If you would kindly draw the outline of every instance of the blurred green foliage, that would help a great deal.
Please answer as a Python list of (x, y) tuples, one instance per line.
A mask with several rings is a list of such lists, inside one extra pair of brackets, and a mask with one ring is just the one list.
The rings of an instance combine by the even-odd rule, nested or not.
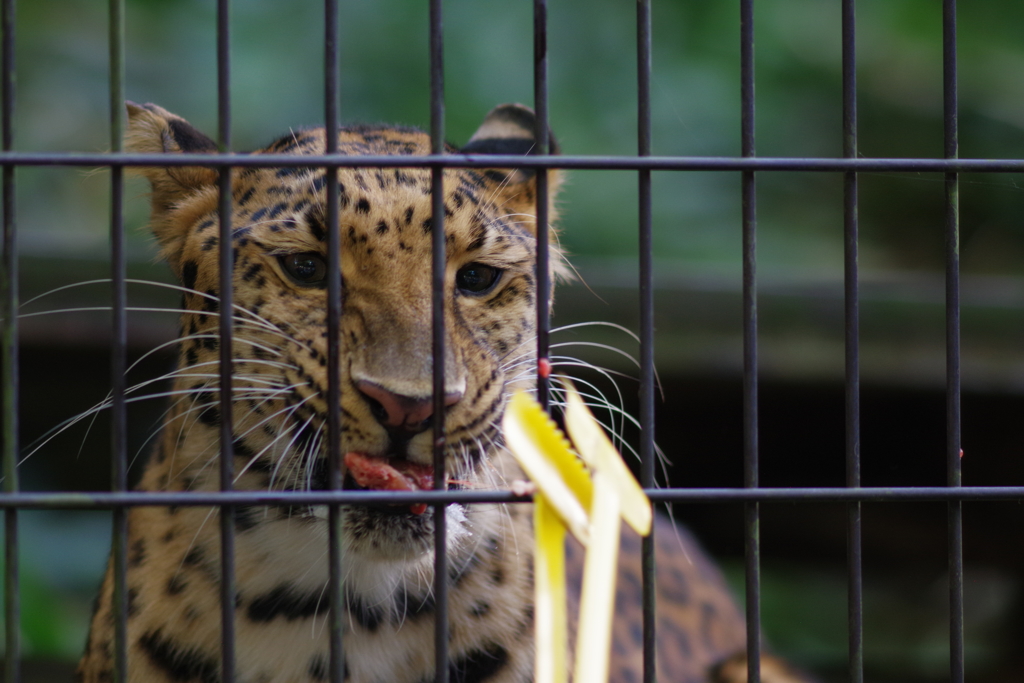
[[(48, 0), (19, 6), (17, 147), (26, 150), (101, 150), (109, 147), (105, 3)], [(757, 150), (768, 156), (841, 156), (840, 4), (835, 0), (775, 0), (756, 4)], [(654, 6), (653, 149), (659, 155), (738, 155), (739, 149), (738, 2), (656, 2)], [(934, 0), (862, 0), (857, 8), (861, 156), (942, 156), (941, 14)], [(565, 151), (574, 154), (629, 154), (636, 151), (635, 43), (633, 4), (607, 0), (552, 3), (549, 20), (551, 123)], [(293, 126), (314, 125), (322, 118), (322, 6), (311, 0), (248, 0), (234, 5), (232, 32), (232, 98), (236, 149), (255, 148)], [(426, 127), (429, 123), (426, 4), (410, 0), (384, 0), (341, 4), (342, 108), (344, 121), (389, 121)], [(1024, 5), (993, 0), (963, 3), (959, 15), (960, 149), (963, 157), (1022, 157), (1024, 149)], [(207, 0), (130, 0), (127, 4), (127, 98), (160, 103), (210, 133), (216, 131), (215, 5)], [(466, 141), (485, 112), (499, 102), (532, 102), (532, 19), (530, 3), (450, 1), (445, 5), (447, 133), (455, 143)], [(841, 180), (836, 174), (762, 173), (759, 192), (759, 257), (764, 269), (841, 267)], [(659, 258), (695, 267), (739, 268), (739, 180), (735, 173), (665, 173), (655, 174), (655, 244)], [(942, 182), (935, 174), (862, 175), (862, 264), (867, 268), (937, 269), (942, 266)], [(962, 195), (964, 272), (1024, 273), (1024, 197), (1010, 175), (965, 176)], [(636, 183), (631, 173), (579, 172), (571, 174), (562, 201), (565, 244), (578, 255), (628, 255), (635, 252)], [(88, 234), (100, 241), (106, 230), (106, 179), (76, 170), (20, 170), (22, 228)], [(144, 221), (142, 202), (134, 202), (132, 217)]]
[[(31, 658), (77, 659), (84, 644), (93, 596), (97, 590), (108, 552), (110, 540), (111, 515), (107, 512), (30, 511), (19, 514), (19, 565), (23, 656)], [(4, 558), (0, 558), (0, 569), (4, 569)], [(5, 626), (0, 622), (0, 636)], [(5, 536), (0, 532), (0, 543)]]

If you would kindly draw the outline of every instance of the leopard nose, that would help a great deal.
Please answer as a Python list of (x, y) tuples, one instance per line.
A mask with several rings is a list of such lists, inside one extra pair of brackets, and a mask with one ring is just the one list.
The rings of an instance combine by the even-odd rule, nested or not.
[[(418, 432), (426, 429), (430, 425), (429, 421), (433, 414), (433, 397), (410, 397), (393, 392), (378, 384), (364, 380), (356, 381), (356, 387), (368, 401), (371, 411), (376, 419), (388, 428), (402, 428), (408, 431)], [(444, 406), (452, 406), (462, 398), (462, 391), (445, 393)]]

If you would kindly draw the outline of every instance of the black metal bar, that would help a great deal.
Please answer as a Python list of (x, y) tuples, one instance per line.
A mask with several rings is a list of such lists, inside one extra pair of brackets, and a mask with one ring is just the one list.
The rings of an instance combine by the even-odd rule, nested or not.
[[(845, 393), (846, 485), (852, 488), (860, 487), (860, 377), (859, 354), (859, 234), (858, 179), (856, 172), (846, 171), (844, 175)], [(863, 583), (862, 560), (862, 511), (860, 501), (848, 505), (847, 543), (848, 577), (848, 641), (849, 679), (851, 683), (863, 683)], [(842, 13), (843, 129), (843, 157), (856, 158), (858, 153), (856, 41), (856, 0), (843, 0)]]
[(126, 154), (115, 156), (99, 154), (32, 152), (0, 152), (0, 166), (30, 166), (127, 167), (150, 166), (178, 167), (183, 166), (250, 168), (311, 168), (329, 166), (343, 168), (366, 167), (395, 168), (491, 168), (495, 167), (600, 170), (713, 171), (723, 172), (750, 171), (824, 172), (919, 173), (975, 172), (982, 173), (1024, 173), (1024, 159), (843, 158), (725, 157), (591, 156), (442, 155), (404, 156), (396, 155), (347, 155), (299, 156), (279, 154), (253, 155), (231, 154)]
[[(19, 439), (18, 415), (19, 411), (18, 334), (17, 313), (19, 300), (18, 283), (18, 256), (15, 209), (15, 166), (4, 165), (2, 173), (3, 229), (2, 309), (3, 390), (3, 484), (4, 498), (16, 497), (19, 488), (17, 470)], [(5, 566), (4, 589), (5, 648), (4, 680), (10, 683), (19, 683), (21, 679), (20, 601), (18, 547), (18, 511), (16, 507), (8, 507), (5, 512)], [(0, 20), (2, 31), (2, 86), (2, 131), (0, 135), (3, 152), (13, 150), (15, 90), (15, 0), (4, 0)]]
[[(127, 487), (127, 422), (125, 396), (125, 376), (127, 349), (127, 315), (125, 234), (123, 216), (123, 168), (113, 167), (111, 171), (111, 198), (110, 215), (112, 311), (111, 370), (111, 443), (112, 491), (124, 491)], [(113, 661), (115, 683), (127, 683), (127, 541), (128, 530), (127, 509), (113, 510), (112, 551), (113, 593), (112, 606), (114, 632)], [(122, 152), (125, 121), (124, 88), (124, 0), (109, 0), (109, 50), (110, 142), (113, 153)]]
[[(111, 509), (119, 507), (139, 507), (249, 505), (262, 506), (380, 504), (407, 506), (417, 503), (433, 504), (530, 503), (532, 498), (504, 490), (391, 492), (318, 490), (288, 492), (256, 491), (206, 492), (136, 492), (114, 493), (108, 491), (63, 493), (16, 492), (0, 496), (0, 509)], [(1024, 486), (984, 487), (941, 487), (793, 488), (734, 488), (644, 489), (647, 496), (655, 503), (692, 503), (783, 502), (816, 503), (827, 502), (846, 503), (855, 501), (866, 502), (906, 503), (964, 501), (1024, 501)]]
[[(331, 490), (341, 490), (341, 399), (340, 390), (341, 374), (340, 351), (341, 291), (341, 250), (339, 220), (339, 183), (336, 169), (326, 167), (326, 205), (328, 256), (327, 291), (327, 398), (328, 414), (326, 455), (328, 462), (328, 485)], [(344, 619), (342, 573), (342, 518), (340, 505), (330, 505), (328, 509), (329, 629), (330, 683), (343, 683), (345, 664), (343, 646)], [(327, 154), (334, 154), (338, 151), (339, 105), (338, 0), (324, 0), (324, 90), (325, 150)]]
[[(447, 491), (447, 480), (445, 464), (446, 443), (445, 430), (446, 413), (445, 398), (445, 284), (446, 258), (443, 168), (433, 168), (431, 176), (432, 208), (432, 263), (431, 292), (432, 312), (434, 481), (434, 490)], [(448, 602), (446, 504), (434, 504), (434, 594), (436, 603), (435, 620), (435, 683), (448, 683)], [(444, 155), (445, 120), (442, 0), (430, 0), (429, 16), (431, 152), (435, 155)]]
[[(536, 169), (536, 261), (537, 299), (536, 314), (537, 342), (536, 355), (538, 362), (536, 385), (536, 399), (546, 411), (549, 403), (549, 385), (547, 367), (549, 351), (551, 287), (550, 276), (549, 217), (549, 177), (547, 169)], [(534, 156), (544, 156), (549, 154), (548, 77), (547, 44), (547, 0), (534, 0), (533, 6), (534, 14), (533, 38), (534, 46), (534, 95), (535, 117), (535, 144), (532, 151)]]
[[(219, 191), (219, 353), (220, 467), (220, 491), (229, 492), (233, 487), (233, 414), (232, 385), (233, 347), (233, 287), (234, 255), (232, 232), (232, 190), (231, 167), (220, 167), (218, 187)], [(235, 676), (235, 570), (234, 508), (224, 504), (220, 510), (221, 558), (220, 606), (221, 610), (221, 682), (233, 683)], [(217, 11), (218, 137), (220, 152), (228, 152), (231, 148), (230, 53), (230, 0), (218, 0)]]
[[(654, 303), (651, 170), (643, 169), (638, 171), (638, 207), (640, 316), (640, 363), (641, 485), (647, 488), (654, 488), (655, 459), (654, 366)], [(650, 82), (652, 63), (651, 9), (650, 0), (640, 0), (637, 4), (637, 23), (638, 155), (643, 157), (651, 154), (651, 133)], [(653, 683), (656, 679), (656, 606), (655, 549), (654, 529), (652, 533), (643, 539), (641, 549), (643, 624), (643, 683)]]
[[(951, 172), (945, 176), (946, 270), (946, 371), (947, 485), (958, 488), (961, 484), (961, 427), (959, 257), (959, 186), (957, 173)], [(964, 662), (962, 504), (960, 500), (952, 500), (948, 505), (948, 544), (950, 619), (950, 683), (964, 683)], [(958, 155), (957, 13), (956, 0), (944, 0), (943, 6), (944, 156), (955, 159)]]
[[(743, 313), (744, 367), (743, 378), (744, 463), (744, 485), (749, 488), (758, 488), (758, 379), (756, 259), (756, 180), (754, 171), (743, 171), (742, 176)], [(748, 679), (751, 683), (760, 683), (760, 576), (759, 509), (757, 501), (745, 506), (745, 530), (746, 607)], [(755, 157), (754, 0), (740, 0), (741, 64), (741, 152), (744, 157)]]

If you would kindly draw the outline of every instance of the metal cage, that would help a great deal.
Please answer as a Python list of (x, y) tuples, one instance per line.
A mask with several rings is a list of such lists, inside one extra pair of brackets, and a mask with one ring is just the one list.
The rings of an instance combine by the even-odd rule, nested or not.
[[(548, 156), (547, 0), (534, 0), (534, 100), (539, 145), (531, 158), (505, 156), (482, 158), (442, 153), (445, 130), (442, 0), (430, 0), (431, 156), (417, 157), (337, 155), (339, 107), (338, 0), (324, 0), (324, 90), (328, 153), (320, 158), (279, 155), (246, 156), (232, 153), (228, 0), (217, 1), (219, 154), (166, 156), (124, 153), (124, 0), (110, 0), (110, 154), (13, 152), (15, 0), (4, 0), (2, 85), (3, 249), (3, 492), (0, 497), (6, 524), (6, 681), (19, 682), (19, 627), (18, 518), (20, 509), (101, 508), (114, 510), (114, 562), (116, 614), (115, 681), (126, 681), (126, 510), (131, 506), (219, 506), (222, 538), (222, 679), (226, 683), (234, 679), (234, 584), (232, 508), (241, 505), (317, 504), (330, 506), (330, 681), (343, 681), (339, 522), (340, 505), (353, 502), (416, 501), (435, 505), (437, 548), (444, 548), (446, 502), (514, 502), (511, 492), (439, 490), (427, 493), (342, 492), (339, 474), (339, 383), (330, 382), (328, 434), (331, 490), (291, 493), (231, 491), (232, 426), (228, 420), (221, 427), (221, 490), (220, 494), (138, 493), (127, 491), (125, 432), (126, 301), (124, 228), (122, 218), (124, 168), (148, 165), (201, 165), (220, 169), (220, 244), (231, 245), (231, 170), (249, 167), (424, 167), (433, 170), (433, 320), (434, 358), (443, 357), (443, 281), (444, 211), (441, 187), (443, 168), (519, 167), (536, 169), (538, 181), (538, 358), (548, 356), (548, 171), (553, 168), (635, 170), (639, 189), (642, 483), (656, 502), (741, 502), (745, 508), (747, 649), (750, 681), (759, 681), (760, 623), (759, 505), (763, 502), (843, 502), (848, 509), (849, 681), (863, 682), (861, 505), (873, 501), (941, 501), (948, 505), (948, 533), (951, 681), (964, 681), (962, 502), (968, 500), (1024, 500), (1024, 487), (962, 487), (960, 469), (960, 351), (958, 174), (962, 172), (1023, 172), (1024, 160), (959, 159), (958, 152), (956, 0), (943, 0), (944, 158), (860, 158), (858, 152), (855, 40), (855, 0), (842, 0), (843, 150), (842, 158), (768, 158), (755, 155), (754, 0), (740, 0), (742, 155), (738, 157), (651, 157), (651, 1), (638, 0), (636, 22), (638, 116), (637, 153), (633, 156)], [(113, 308), (112, 491), (88, 494), (24, 493), (18, 490), (18, 245), (14, 206), (16, 170), (20, 166), (108, 167), (111, 171)], [(654, 489), (654, 381), (651, 172), (713, 171), (738, 174), (742, 185), (744, 487), (722, 489)], [(760, 488), (758, 478), (758, 390), (757, 175), (776, 171), (809, 171), (842, 174), (845, 185), (845, 312), (846, 488)], [(861, 488), (860, 481), (859, 311), (858, 292), (858, 173), (917, 172), (944, 173), (946, 242), (946, 487)], [(329, 373), (337, 378), (339, 358), (338, 322), (341, 314), (337, 178), (328, 173), (329, 281)], [(645, 681), (654, 681), (655, 611), (653, 541), (643, 544)], [(436, 682), (448, 681), (445, 552), (436, 553)], [(221, 316), (221, 386), (230, 385), (231, 318)], [(443, 420), (435, 421), (435, 488), (444, 489)], [(231, 248), (221, 252), (221, 310), (231, 305)], [(444, 411), (444, 366), (434, 367), (435, 413)], [(547, 404), (547, 379), (538, 375), (538, 396)], [(229, 392), (221, 393), (221, 414), (231, 415)]]

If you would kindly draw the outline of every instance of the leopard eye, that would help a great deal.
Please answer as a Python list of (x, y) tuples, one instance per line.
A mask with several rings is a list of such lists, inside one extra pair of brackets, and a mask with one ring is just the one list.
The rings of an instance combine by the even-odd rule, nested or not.
[(324, 259), (320, 254), (312, 252), (299, 253), (282, 255), (278, 257), (280, 263), (283, 269), (296, 284), (306, 287), (322, 287), (326, 285), (326, 275), (327, 267)]
[(466, 294), (479, 296), (490, 292), (498, 282), (502, 273), (501, 269), (476, 262), (473, 262), (459, 269), (456, 275), (455, 283), (459, 290)]

